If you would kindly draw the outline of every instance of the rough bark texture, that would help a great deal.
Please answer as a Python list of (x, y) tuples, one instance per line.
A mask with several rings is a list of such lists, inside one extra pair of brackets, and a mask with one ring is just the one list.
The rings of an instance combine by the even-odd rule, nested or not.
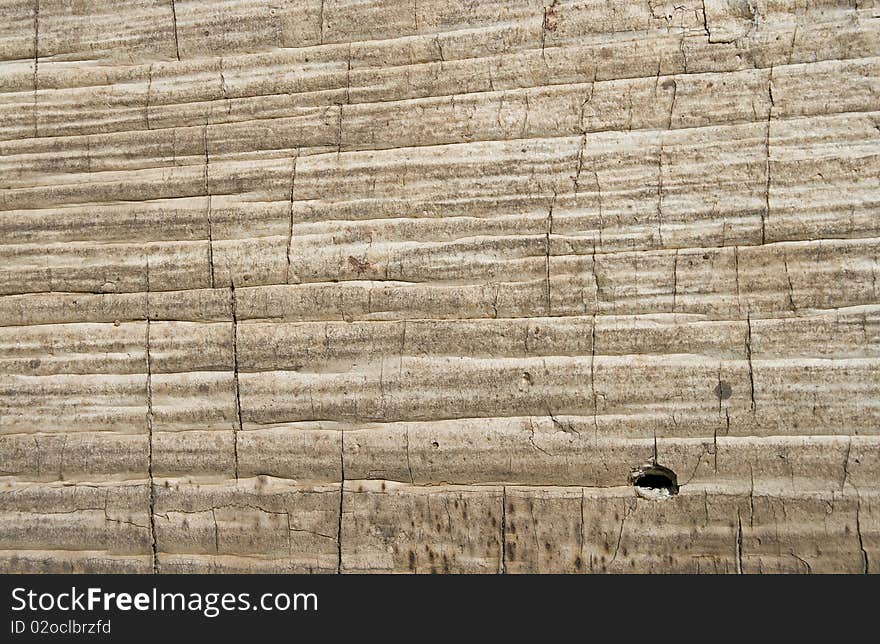
[[(457, 572), (875, 572), (880, 570), (880, 267), (880, 4), (867, 0), (485, 1), (344, 0), (198, 1), (1, 0), (0, 36), (0, 570), (58, 572), (374, 571)], [(654, 460), (676, 471), (680, 493), (660, 501), (636, 495), (630, 471)]]

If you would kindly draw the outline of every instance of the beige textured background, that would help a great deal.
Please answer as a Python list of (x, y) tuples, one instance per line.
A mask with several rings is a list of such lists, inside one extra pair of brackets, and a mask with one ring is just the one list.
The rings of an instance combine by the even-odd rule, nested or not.
[[(277, 572), (875, 572), (880, 570), (880, 258), (880, 4), (867, 0), (485, 1), (449, 0), (0, 1), (0, 572)], [(655, 457), (678, 474), (680, 494), (662, 502), (638, 498), (629, 471)]]

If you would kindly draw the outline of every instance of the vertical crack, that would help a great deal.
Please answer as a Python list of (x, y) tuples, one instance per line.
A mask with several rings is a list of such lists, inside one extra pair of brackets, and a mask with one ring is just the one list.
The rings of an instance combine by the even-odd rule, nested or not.
[(150, 288), (149, 271), (149, 259), (147, 259), (146, 270), (147, 281), (146, 304), (146, 335), (145, 339), (146, 355), (146, 381), (147, 409), (146, 420), (148, 435), (148, 465), (149, 501), (149, 511), (152, 573), (157, 574), (159, 570), (159, 566), (155, 519), (155, 490), (153, 468), (153, 401), (151, 355), (151, 319), (149, 297)]
[(342, 138), (343, 116), (343, 104), (339, 102), (338, 106), (338, 114), (337, 129), (336, 138), (337, 156), (341, 155), (342, 145)]
[(350, 90), (351, 86), (352, 55), (352, 46), (349, 44), (347, 56), (346, 84), (345, 95), (345, 104), (351, 104)]
[(38, 477), (42, 474), (41, 451), (38, 439), (35, 435), (33, 438), (34, 445), (35, 465), (36, 473)]
[(712, 453), (714, 462), (713, 464), (714, 472), (717, 476), (718, 470), (718, 456), (717, 433), (718, 435), (717, 424), (713, 429), (713, 451)]
[(861, 554), (863, 570), (864, 575), (870, 573), (870, 565), (868, 555), (864, 545), (860, 522), (861, 500), (860, 493), (857, 498), (856, 519), (856, 526), (859, 546)]
[(661, 247), (663, 246), (663, 235), (662, 231), (663, 221), (663, 199), (664, 195), (663, 174), (663, 160), (664, 146), (661, 139), (658, 161), (658, 176), (657, 199), (657, 209), (658, 231), (659, 242)]
[(788, 299), (790, 308), (792, 312), (795, 312), (797, 308), (794, 302), (793, 297), (793, 284), (791, 279), (785, 254), (783, 254), (783, 262), (784, 270), (786, 277), (788, 285)]
[(34, 11), (34, 43), (33, 86), (33, 135), (35, 139), (38, 135), (38, 121), (37, 114), (38, 92), (38, 69), (39, 47), (39, 13), (40, 7), (39, 0), (35, 0)]
[(219, 531), (215, 511), (214, 507), (211, 510), (214, 528), (214, 538), (215, 552), (219, 554)]
[(747, 331), (745, 343), (746, 354), (748, 366), (748, 370), (750, 391), (751, 410), (754, 415), (756, 410), (754, 376), (753, 374), (752, 351), (751, 344), (752, 330), (750, 317), (750, 313), (747, 313)]
[(525, 105), (524, 116), (523, 121), (520, 132), (520, 138), (524, 139), (528, 138), (528, 132), (530, 112), (530, 100), (528, 94), (524, 95)]
[(596, 389), (595, 363), (596, 353), (596, 322), (597, 312), (594, 312), (591, 322), (591, 348), (590, 375), (593, 409), (594, 438), (598, 443), (598, 436), (599, 432), (598, 423), (598, 399)]
[(210, 273), (210, 286), (213, 290), (215, 286), (215, 272), (213, 254), (213, 235), (212, 212), (212, 196), (209, 189), (209, 157), (207, 133), (208, 127), (208, 119), (207, 116), (203, 131), (204, 164), (203, 183), (204, 192), (207, 199), (207, 213), (206, 213), (208, 229), (208, 239), (209, 243), (208, 250), (208, 257)]
[(173, 30), (175, 47), (176, 57), (179, 62), (181, 60), (180, 56), (179, 47), (178, 33), (176, 11), (175, 0), (170, 0), (172, 15)]
[(548, 31), (553, 32), (557, 30), (558, 26), (556, 14), (556, 7), (559, 0), (553, 0), (549, 6), (543, 7), (543, 16), (541, 28), (541, 55), (546, 67), (545, 49), (546, 43), (546, 36)]
[(445, 57), (442, 43), (440, 40), (439, 36), (435, 36), (433, 41), (438, 51), (439, 56), (439, 60), (441, 64), (440, 67), (441, 72), (443, 71), (443, 67), (442, 63), (445, 62)]
[(232, 327), (233, 371), (233, 383), (237, 424), (233, 429), (234, 478), (237, 482), (239, 478), (238, 434), (243, 428), (240, 394), (239, 375), (237, 331), (238, 324), (237, 307), (237, 300), (235, 290), (234, 282), (231, 282), (230, 287)]
[(735, 282), (737, 299), (737, 306), (741, 314), (741, 294), (740, 281), (739, 258), (739, 253), (738, 246), (735, 244), (733, 248), (734, 254)]
[(754, 528), (754, 516), (755, 512), (754, 507), (754, 492), (755, 488), (754, 477), (754, 469), (751, 463), (749, 463), (750, 475), (749, 505), (750, 515), (750, 519), (749, 523), (750, 527)]
[(705, 4), (705, 0), (702, 0), (702, 9), (703, 27), (706, 35), (711, 43), (711, 33), (708, 24), (708, 19), (707, 12)]
[(300, 151), (297, 147), (297, 153), (293, 160), (291, 172), (291, 177), (289, 195), (289, 216), (288, 237), (286, 251), (286, 283), (290, 285), (291, 273), (291, 262), (292, 242), (294, 215), (293, 209), (295, 185), (298, 159)]
[(689, 74), (688, 65), (688, 61), (687, 54), (685, 46), (685, 39), (686, 35), (685, 32), (682, 32), (681, 37), (679, 41), (679, 51), (681, 55), (682, 63), (682, 67), (684, 74)]
[(625, 525), (630, 513), (634, 511), (628, 504), (625, 507), (623, 516), (621, 520), (619, 532), (614, 552), (612, 557), (608, 564), (609, 568), (614, 562), (619, 552)]
[(410, 453), (410, 445), (409, 430), (407, 427), (405, 434), (406, 441), (405, 444), (405, 449), (407, 462), (407, 466), (411, 484), (414, 484), (414, 477), (412, 468), (411, 464)]
[(580, 512), (580, 519), (579, 542), (579, 552), (580, 556), (579, 561), (583, 563), (585, 542), (585, 516), (584, 512), (585, 500), (585, 488), (581, 487)]
[(672, 304), (672, 312), (675, 313), (677, 302), (677, 271), (679, 255), (679, 250), (677, 247), (675, 250), (673, 266), (673, 288), (672, 295), (673, 299)]
[[(537, 450), (547, 455), (553, 456), (550, 453), (543, 449), (534, 442), (534, 437), (535, 431), (533, 421), (530, 417), (529, 422), (530, 432), (529, 441), (532, 446)], [(553, 421), (555, 425), (558, 421), (550, 414), (548, 409), (548, 413)]]
[(583, 169), (584, 155), (586, 140), (586, 134), (582, 132), (581, 141), (578, 152), (576, 162), (576, 172), (573, 181), (574, 193), (576, 196), (579, 192), (580, 177)]
[(740, 512), (737, 510), (737, 529), (735, 541), (735, 561), (737, 574), (743, 574), (742, 555), (742, 524)]
[(222, 55), (219, 60), (219, 72), (220, 88), (226, 102), (227, 107), (226, 111), (228, 117), (231, 113), (232, 107), (232, 103), (229, 96), (229, 91), (224, 72), (224, 60)]
[(600, 311), (600, 291), (601, 289), (598, 276), (597, 267), (597, 261), (596, 242), (594, 241), (592, 246), (591, 265), (595, 291), (594, 300), (594, 307), (595, 305), (594, 315), (598, 315)]
[(338, 556), (337, 565), (337, 574), (341, 574), (342, 570), (342, 544), (343, 522), (343, 506), (345, 479), (344, 454), (344, 430), (340, 430), (340, 476), (338, 522), (336, 539), (337, 543)]
[(152, 74), (153, 70), (153, 64), (150, 64), (148, 68), (148, 83), (145, 100), (144, 116), (145, 124), (148, 131), (152, 129), (150, 121), (150, 105), (153, 76)]
[(795, 24), (792, 35), (792, 38), (789, 47), (789, 51), (786, 64), (791, 66), (793, 57), (796, 41), (798, 33), (799, 25)]
[(546, 65), (545, 52), (546, 39), (547, 19), (547, 9), (545, 6), (543, 9), (543, 14), (541, 30), (541, 43), (540, 41), (542, 59), (544, 59)]
[(843, 469), (841, 482), (840, 487), (841, 493), (845, 488), (848, 477), (848, 471), (850, 456), (852, 445), (852, 436), (850, 436), (848, 442), (843, 463)]
[(500, 525), (501, 536), (500, 540), (501, 546), (501, 553), (499, 573), (502, 574), (507, 574), (506, 561), (507, 546), (506, 537), (506, 486), (502, 486), (501, 527)]

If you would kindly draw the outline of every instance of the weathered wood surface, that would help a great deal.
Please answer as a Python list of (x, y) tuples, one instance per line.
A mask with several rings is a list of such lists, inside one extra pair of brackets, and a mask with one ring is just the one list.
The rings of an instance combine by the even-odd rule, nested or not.
[[(880, 2), (845, 0), (508, 1), (314, 0), (138, 1), (1, 0), (0, 39), (0, 570), (59, 572), (369, 571), (464, 572), (875, 572), (880, 570), (880, 41)], [(654, 458), (678, 473), (681, 493), (661, 502), (636, 497), (629, 471)]]

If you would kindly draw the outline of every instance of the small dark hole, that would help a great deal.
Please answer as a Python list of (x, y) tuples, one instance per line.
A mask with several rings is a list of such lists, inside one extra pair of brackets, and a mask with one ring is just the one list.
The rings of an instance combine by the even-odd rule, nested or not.
[(635, 485), (639, 487), (658, 489), (670, 489), (673, 485), (671, 480), (667, 476), (660, 474), (644, 474), (636, 480)]
[(632, 483), (643, 495), (661, 498), (665, 496), (672, 496), (677, 494), (679, 490), (677, 481), (677, 477), (674, 471), (661, 465), (653, 464), (646, 465), (633, 472), (631, 476)]

